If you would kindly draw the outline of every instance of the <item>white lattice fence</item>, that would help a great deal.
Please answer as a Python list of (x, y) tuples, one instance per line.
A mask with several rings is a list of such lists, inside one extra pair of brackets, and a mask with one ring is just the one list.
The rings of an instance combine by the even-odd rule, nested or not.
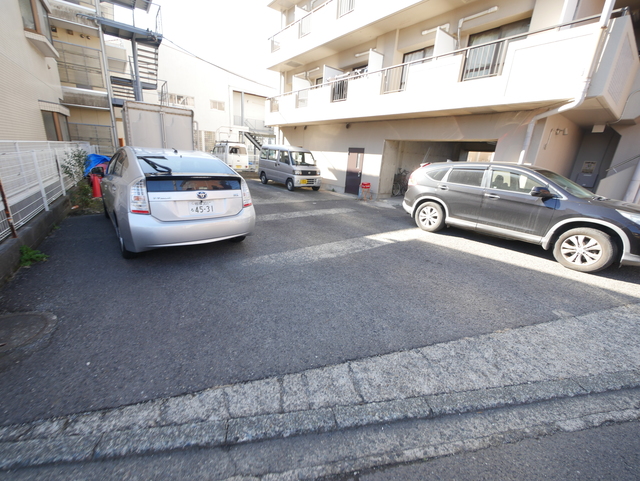
[[(63, 174), (62, 167), (68, 154), (75, 149), (81, 149), (88, 153), (92, 153), (92, 148), (89, 144), (82, 142), (27, 142), (0, 141), (0, 178), (14, 227), (18, 229), (26, 224), (40, 212), (49, 210), (49, 206), (75, 184), (74, 180)], [(0, 199), (0, 241), (12, 235), (11, 226), (6, 214), (4, 199)]]

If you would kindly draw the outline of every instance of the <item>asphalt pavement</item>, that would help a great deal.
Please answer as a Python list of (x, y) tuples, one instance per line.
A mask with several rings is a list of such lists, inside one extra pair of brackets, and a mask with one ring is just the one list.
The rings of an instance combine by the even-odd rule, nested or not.
[[(0, 425), (0, 479), (311, 479), (344, 477), (358, 480), (361, 472), (374, 479), (393, 479), (394, 471), (370, 471), (386, 467), (395, 468), (496, 447), (602, 429), (612, 424), (637, 430), (640, 413), (640, 304), (636, 285), (618, 281), (621, 293), (606, 293), (613, 305), (579, 314), (556, 310), (555, 319), (524, 325), (517, 319), (506, 327), (468, 336), (305, 368), (291, 369), (247, 381), (217, 384), (178, 395), (167, 395), (95, 409), (77, 410), (54, 416), (27, 416), (28, 420)], [(29, 312), (29, 331), (13, 337), (16, 347), (25, 348), (41, 331), (46, 338), (42, 353), (58, 319), (36, 319), (54, 301), (35, 293), (33, 302), (20, 305), (38, 307)], [(276, 262), (292, 266), (308, 265), (310, 259), (335, 258), (335, 251), (302, 249), (283, 254), (245, 257), (243, 267), (268, 266)], [(337, 246), (341, 254), (389, 244), (424, 234), (413, 229), (369, 235), (366, 239)], [(100, 252), (107, 244), (96, 245), (96, 257), (86, 265), (95, 270), (96, 296), (108, 296), (110, 285), (101, 283)], [(397, 199), (369, 203), (368, 207), (381, 212), (399, 210)], [(285, 213), (263, 213), (264, 221), (288, 219), (307, 214), (295, 210)], [(152, 264), (138, 270), (126, 268), (134, 290), (136, 276), (151, 276)], [(345, 214), (345, 207), (331, 206), (336, 217)], [(435, 237), (433, 242), (452, 245), (451, 238)], [(267, 195), (259, 200), (268, 206)], [(602, 281), (592, 276), (594, 286)], [(57, 335), (71, 336), (62, 329)]]

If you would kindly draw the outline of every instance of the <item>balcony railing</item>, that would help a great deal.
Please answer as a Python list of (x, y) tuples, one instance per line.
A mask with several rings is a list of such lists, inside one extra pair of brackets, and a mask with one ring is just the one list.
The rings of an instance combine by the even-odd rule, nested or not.
[(61, 82), (74, 84), (79, 87), (86, 88), (105, 88), (100, 57), (100, 50), (92, 48), (80, 46), (65, 42), (55, 41), (52, 43), (60, 55), (57, 63)]
[[(321, 88), (330, 88), (329, 101), (333, 103), (348, 100), (349, 84), (364, 78), (373, 81), (379, 77), (379, 94), (383, 95), (401, 92), (407, 88), (413, 70), (416, 66), (437, 60), (462, 56), (462, 68), (458, 78), (458, 82), (469, 81), (482, 78), (501, 75), (507, 54), (509, 44), (528, 38), (533, 39), (552, 32), (559, 32), (566, 29), (595, 22), (600, 16), (594, 16), (565, 24), (559, 25), (528, 33), (524, 35), (520, 34), (476, 46), (464, 48), (440, 55), (420, 59), (371, 72), (353, 72), (326, 80), (324, 84), (280, 95), (271, 99), (271, 112), (278, 112), (281, 108), (282, 101), (291, 95), (295, 95), (297, 100), (295, 104), (296, 108), (311, 106), (314, 100), (318, 101), (322, 96), (309, 94), (315, 90)], [(624, 10), (614, 11), (613, 18), (626, 14)]]
[(68, 122), (70, 136), (72, 141), (76, 141), (87, 142), (93, 146), (97, 154), (112, 156), (115, 150), (113, 143), (111, 126), (75, 123)]
[(330, 0), (320, 5), (303, 17), (288, 25), (269, 39), (271, 44), (271, 53), (279, 50), (284, 38), (294, 36), (293, 38), (301, 38), (311, 33), (313, 25), (319, 26), (323, 25), (326, 26), (326, 19), (331, 17), (335, 18), (339, 18), (349, 13), (355, 9), (355, 4), (356, 0)]

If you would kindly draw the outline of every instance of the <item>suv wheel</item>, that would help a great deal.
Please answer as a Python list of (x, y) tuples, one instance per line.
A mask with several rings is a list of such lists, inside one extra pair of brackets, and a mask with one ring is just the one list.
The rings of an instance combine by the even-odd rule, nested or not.
[(445, 225), (445, 219), (444, 212), (441, 206), (434, 202), (426, 202), (419, 207), (415, 214), (415, 221), (418, 227), (425, 231), (432, 232), (436, 232), (442, 229)]
[(553, 253), (556, 260), (561, 264), (567, 268), (582, 272), (593, 273), (604, 269), (610, 266), (615, 259), (617, 252), (617, 247), (609, 235), (596, 229), (588, 228), (576, 228), (568, 231), (561, 235), (555, 244)]

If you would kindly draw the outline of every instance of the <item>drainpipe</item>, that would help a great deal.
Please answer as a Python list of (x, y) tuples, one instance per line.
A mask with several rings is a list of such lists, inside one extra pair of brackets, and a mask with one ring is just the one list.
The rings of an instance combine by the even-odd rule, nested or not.
[[(104, 37), (101, 26), (96, 20), (95, 22), (99, 31), (98, 36), (99, 34), (101, 53), (101, 58), (103, 69), (103, 76), (108, 95), (108, 101), (110, 114), (112, 143), (114, 151), (118, 149), (119, 145), (117, 134), (117, 130), (114, 110), (112, 101), (113, 97), (113, 93), (109, 71), (108, 59)], [(100, 0), (94, 0), (96, 10), (96, 14), (98, 17), (102, 16), (100, 5)]]
[(591, 81), (596, 68), (598, 58), (602, 51), (604, 44), (605, 35), (614, 6), (615, 0), (606, 0), (600, 19), (599, 24), (600, 29), (592, 57), (588, 72), (584, 79), (581, 93), (572, 101), (559, 107), (534, 116), (528, 125), (522, 150), (517, 164), (523, 164), (529, 149), (532, 136), (536, 123), (541, 119), (579, 107), (583, 103), (586, 98)]

